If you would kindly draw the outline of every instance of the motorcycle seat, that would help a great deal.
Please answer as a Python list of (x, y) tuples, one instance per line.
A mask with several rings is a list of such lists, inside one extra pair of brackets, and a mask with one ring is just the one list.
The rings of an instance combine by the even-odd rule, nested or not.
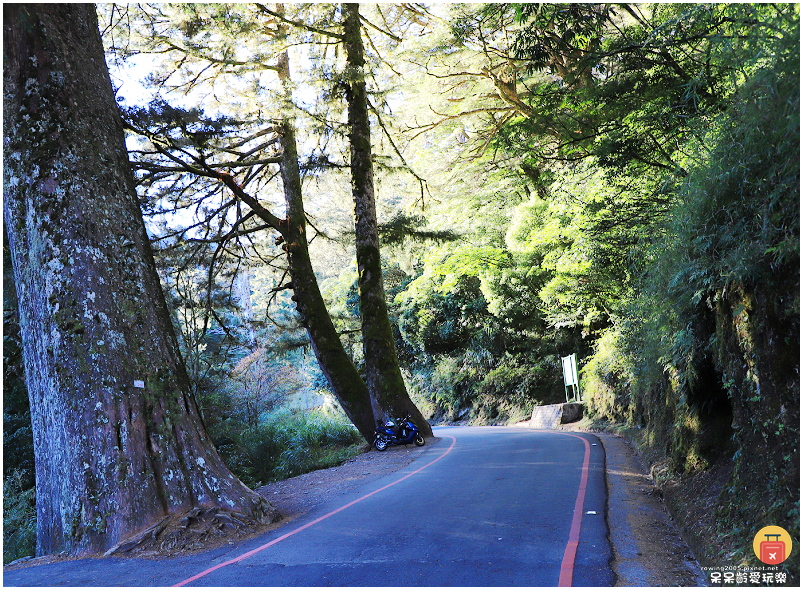
[(404, 429), (405, 424), (403, 422), (392, 420), (386, 421), (385, 427), (392, 432), (395, 436), (400, 437)]

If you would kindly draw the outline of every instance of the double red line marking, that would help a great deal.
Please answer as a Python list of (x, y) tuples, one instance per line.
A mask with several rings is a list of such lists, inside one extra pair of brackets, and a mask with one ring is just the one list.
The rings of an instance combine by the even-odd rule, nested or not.
[(328, 518), (388, 488), (393, 486), (418, 473), (441, 459), (449, 453), (455, 445), (456, 441), (456, 437), (448, 436), (452, 441), (450, 447), (441, 455), (429, 463), (397, 480), (359, 498), (310, 522), (291, 531), (263, 545), (232, 559), (216, 565), (178, 583), (173, 585), (173, 587), (181, 587), (199, 579), (219, 569), (242, 561), (300, 532), (311, 527)]
[(585, 448), (584, 458), (580, 483), (575, 505), (571, 527), (568, 541), (561, 565), (559, 581), (559, 587), (568, 587), (572, 586), (573, 573), (576, 554), (579, 542), (584, 503), (588, 481), (588, 477), (590, 458), (590, 443), (584, 438), (573, 434), (561, 433), (576, 438), (583, 441)]
[[(585, 450), (581, 478), (575, 505), (570, 532), (560, 570), (559, 587), (568, 587), (572, 585), (573, 574), (575, 559), (580, 537), (583, 509), (588, 481), (588, 475), (590, 460), (590, 444), (585, 438), (567, 433), (559, 433), (583, 440)], [(306, 524), (299, 527), (265, 544), (234, 558), (207, 569), (174, 585), (173, 587), (182, 587), (226, 566), (238, 563), (304, 530), (309, 528), (330, 517), (418, 473), (443, 458), (454, 448), (456, 441), (455, 437), (448, 437), (453, 440), (449, 448), (441, 455), (429, 463), (397, 480), (363, 496)]]

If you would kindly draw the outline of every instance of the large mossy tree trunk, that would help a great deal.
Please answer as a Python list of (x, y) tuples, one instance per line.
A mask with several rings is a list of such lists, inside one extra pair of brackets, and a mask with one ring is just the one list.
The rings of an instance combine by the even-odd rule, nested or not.
[(409, 414), (424, 436), (432, 436), (431, 428), (408, 395), (397, 357), (385, 294), (381, 263), (374, 185), (367, 89), (364, 73), (365, 63), (358, 4), (343, 4), (344, 24), (344, 40), (347, 56), (347, 69), (346, 73), (350, 151), (351, 182), (355, 215), (356, 256), (358, 268), (359, 298), (366, 376), (376, 418), (399, 417)]
[(94, 6), (77, 4), (4, 5), (4, 206), (17, 289), (36, 456), (37, 514), (37, 553), (87, 554), (104, 550), (168, 515), (197, 507), (224, 507), (265, 523), (278, 516), (273, 507), (235, 478), (223, 463), (207, 435), (193, 396), (164, 300), (130, 171), (122, 126), (106, 66)]
[(372, 409), (367, 385), (344, 348), (328, 312), (312, 267), (308, 247), (305, 215), (303, 206), (294, 132), (289, 123), (283, 123), (281, 133), (281, 143), (283, 147), (281, 170), (287, 207), (287, 216), (282, 233), (286, 242), (288, 260), (297, 310), (306, 329), (317, 360), (343, 410), (359, 431), (370, 443), (375, 426), (375, 420)]

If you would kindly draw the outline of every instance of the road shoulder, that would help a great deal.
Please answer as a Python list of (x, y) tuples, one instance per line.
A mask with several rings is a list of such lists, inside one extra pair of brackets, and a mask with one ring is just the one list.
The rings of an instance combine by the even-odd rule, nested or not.
[(708, 586), (707, 581), (691, 551), (683, 539), (661, 498), (661, 494), (646, 471), (639, 456), (628, 442), (615, 435), (594, 432), (604, 446), (606, 457), (608, 500), (607, 515), (614, 558), (612, 565), (617, 576), (617, 586)]
[(414, 445), (389, 447), (386, 451), (371, 450), (351, 458), (341, 465), (334, 467), (315, 471), (291, 478), (259, 487), (256, 491), (274, 505), (285, 519), (284, 524), (308, 512), (319, 505), (332, 501), (354, 491), (367, 484), (389, 475), (407, 466), (442, 440), (436, 437), (427, 439), (424, 447), (415, 447)]

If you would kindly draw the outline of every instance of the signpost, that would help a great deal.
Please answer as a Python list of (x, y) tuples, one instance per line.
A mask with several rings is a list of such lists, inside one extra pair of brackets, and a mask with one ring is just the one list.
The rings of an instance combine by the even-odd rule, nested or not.
[(561, 358), (565, 387), (566, 401), (570, 403), (570, 397), (568, 387), (574, 387), (575, 399), (574, 401), (580, 401), (580, 392), (578, 379), (576, 355), (574, 352), (571, 356)]

